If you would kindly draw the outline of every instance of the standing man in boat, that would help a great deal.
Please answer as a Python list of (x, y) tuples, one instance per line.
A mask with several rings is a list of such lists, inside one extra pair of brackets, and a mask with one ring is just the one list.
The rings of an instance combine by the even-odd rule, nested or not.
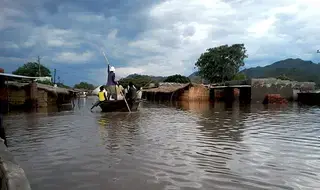
[(108, 75), (107, 88), (108, 96), (108, 100), (110, 100), (110, 97), (111, 95), (113, 99), (117, 100), (116, 85), (117, 84), (115, 80), (115, 69), (112, 65), (110, 69), (110, 67), (109, 63), (108, 65)]
[(91, 107), (91, 111), (94, 107), (98, 106), (107, 99), (107, 97), (104, 91), (104, 87), (102, 85), (100, 88), (100, 93), (99, 91), (98, 96), (99, 100)]

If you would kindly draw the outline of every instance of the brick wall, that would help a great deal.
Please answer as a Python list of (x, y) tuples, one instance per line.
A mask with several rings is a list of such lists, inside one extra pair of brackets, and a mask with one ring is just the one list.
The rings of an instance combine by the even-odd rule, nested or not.
[(38, 88), (37, 94), (38, 106), (41, 107), (47, 107), (48, 105), (48, 95), (47, 91), (39, 89)]
[(24, 104), (26, 99), (27, 99), (27, 95), (25, 90), (23, 89), (17, 89), (9, 88), (8, 91), (8, 98), (9, 104), (14, 105), (22, 105)]
[(183, 94), (181, 98), (181, 100), (186, 101), (209, 101), (210, 96), (209, 91), (210, 90), (201, 85), (196, 85), (191, 87), (190, 86), (189, 90), (186, 90)]
[(294, 100), (295, 96), (294, 94), (295, 90), (295, 89), (308, 90), (314, 90), (315, 86), (315, 83), (309, 82), (308, 82), (286, 81), (273, 78), (268, 78), (264, 79), (252, 79), (251, 90), (251, 94), (252, 100), (257, 101), (263, 101), (264, 97), (268, 94), (279, 94), (284, 98), (288, 100)]

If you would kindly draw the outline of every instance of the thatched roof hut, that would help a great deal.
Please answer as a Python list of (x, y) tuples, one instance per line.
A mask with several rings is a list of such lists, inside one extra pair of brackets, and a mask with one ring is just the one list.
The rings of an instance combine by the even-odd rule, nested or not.
[[(37, 83), (37, 88), (42, 90), (46, 91), (55, 95), (60, 94), (68, 94), (72, 92), (74, 92), (74, 90), (70, 89), (62, 88), (58, 87), (54, 87), (52, 86), (39, 83)], [(12, 87), (17, 89), (21, 89), (24, 88), (30, 84), (31, 83), (21, 83), (13, 81), (7, 81), (8, 87)]]
[(185, 90), (188, 90), (191, 85), (191, 83), (184, 83), (186, 84), (178, 83), (159, 83), (159, 85), (157, 88), (143, 89), (143, 97), (147, 99), (148, 100), (155, 100), (164, 101), (168, 100), (172, 101), (173, 100), (179, 100)]
[(159, 83), (159, 87), (155, 88), (145, 89), (141, 90), (144, 92), (153, 92), (158, 93), (156, 92), (163, 93), (172, 93), (181, 89), (183, 89), (191, 85), (191, 83)]

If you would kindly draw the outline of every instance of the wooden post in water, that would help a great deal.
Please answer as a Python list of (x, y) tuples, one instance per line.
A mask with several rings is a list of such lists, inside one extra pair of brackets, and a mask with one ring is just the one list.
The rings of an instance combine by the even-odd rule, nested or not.
[(34, 109), (38, 107), (37, 105), (38, 101), (37, 94), (38, 93), (37, 84), (35, 81), (32, 81), (29, 86), (30, 90), (30, 98), (31, 108)]
[(224, 98), (225, 102), (229, 102), (227, 103), (232, 102), (233, 102), (235, 98), (234, 95), (234, 88), (230, 87), (226, 87), (224, 90), (224, 96), (225, 96)]
[(241, 103), (250, 103), (251, 99), (251, 87), (242, 87), (241, 89), (240, 87), (240, 92), (239, 99)]
[(213, 88), (209, 88), (209, 100), (211, 101), (215, 101), (215, 97), (216, 99), (215, 94), (215, 89)]

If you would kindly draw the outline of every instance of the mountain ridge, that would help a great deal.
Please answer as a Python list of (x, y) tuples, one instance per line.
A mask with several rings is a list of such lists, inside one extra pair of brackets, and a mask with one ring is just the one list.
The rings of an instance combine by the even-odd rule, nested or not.
[[(271, 77), (276, 78), (280, 76), (284, 76), (290, 79), (295, 80), (301, 82), (305, 82), (307, 81), (312, 82), (316, 82), (320, 86), (320, 63), (315, 63), (309, 60), (303, 60), (299, 58), (290, 58), (286, 59), (280, 60), (268, 65), (262, 67), (260, 66), (244, 69), (239, 73), (243, 73), (249, 78), (266, 78)], [(197, 70), (196, 72), (192, 73), (189, 77), (191, 81), (195, 78), (200, 77)]]
[(299, 58), (289, 58), (287, 59), (281, 60), (273, 63), (269, 65), (262, 67), (257, 67), (245, 69), (240, 73), (244, 73), (248, 78), (260, 78), (275, 77), (284, 76), (289, 78), (290, 79), (295, 80), (301, 82), (307, 81), (311, 82), (315, 82), (320, 85), (320, 64), (312, 62), (313, 61), (307, 60), (303, 60)]

